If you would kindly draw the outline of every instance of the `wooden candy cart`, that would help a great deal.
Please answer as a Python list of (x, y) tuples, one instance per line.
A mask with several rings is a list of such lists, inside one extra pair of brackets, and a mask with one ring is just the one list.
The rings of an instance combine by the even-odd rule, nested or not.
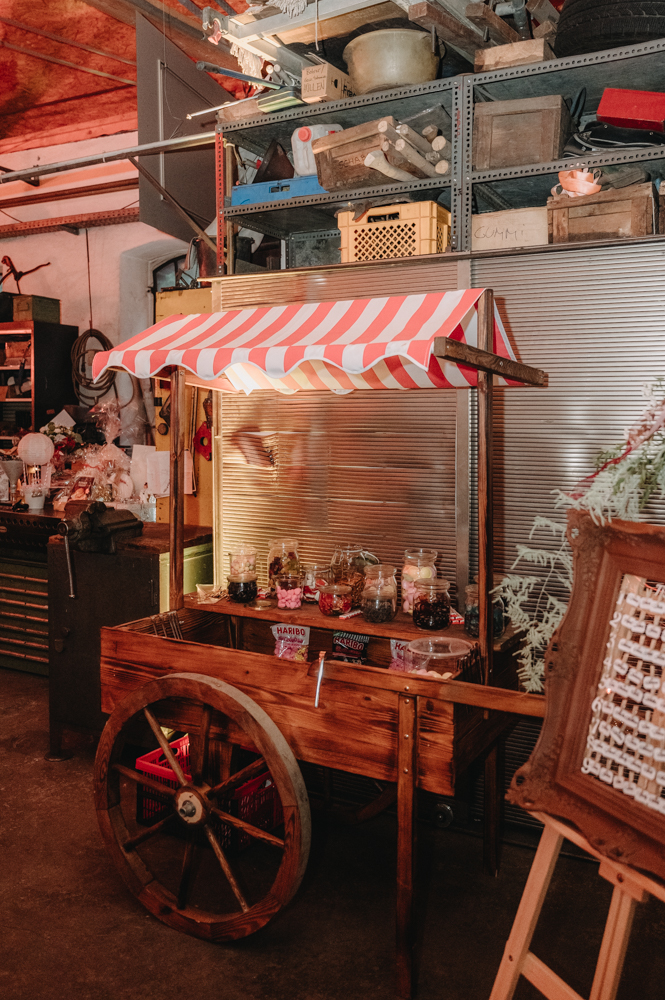
[[(397, 981), (401, 998), (412, 994), (414, 819), (417, 788), (447, 796), (454, 794), (456, 778), (478, 756), (489, 753), (516, 715), (544, 716), (544, 698), (515, 691), (510, 652), (518, 642), (512, 635), (493, 641), (490, 591), (492, 576), (492, 391), (495, 376), (517, 384), (546, 385), (546, 374), (514, 361), (489, 291), (469, 291), (334, 303), (277, 310), (261, 308), (168, 320), (95, 360), (97, 376), (108, 366), (171, 379), (170, 613), (102, 631), (101, 678), (103, 710), (111, 714), (99, 745), (95, 774), (96, 807), (104, 840), (127, 885), (152, 914), (176, 929), (214, 941), (236, 940), (263, 927), (296, 892), (307, 863), (310, 835), (309, 802), (298, 761), (368, 776), (380, 784), (380, 795), (363, 813), (371, 816), (396, 799), (398, 822), (397, 865)], [(204, 607), (182, 593), (185, 385), (188, 380), (222, 390), (247, 385), (318, 388), (460, 386), (460, 376), (479, 390), (479, 552), (480, 638), (476, 649), (453, 680), (388, 671), (390, 638), (406, 640), (424, 636), (403, 613), (384, 625), (325, 618), (316, 610), (258, 610), (224, 600)], [(298, 662), (274, 657), (268, 627), (274, 622), (310, 627), (314, 661)], [(372, 635), (368, 656), (374, 667), (331, 660), (331, 631), (341, 626), (347, 631)], [(462, 627), (452, 625), (445, 635), (464, 637)], [(288, 328), (290, 340), (280, 340), (280, 330)], [(445, 374), (458, 365), (452, 384)], [(372, 323), (360, 321), (369, 308)], [(328, 317), (336, 309), (334, 330)]]

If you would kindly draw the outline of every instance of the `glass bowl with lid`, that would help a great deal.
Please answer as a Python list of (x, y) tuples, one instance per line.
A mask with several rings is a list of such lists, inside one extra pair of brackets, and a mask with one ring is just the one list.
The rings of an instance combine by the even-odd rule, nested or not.
[(407, 671), (432, 672), (446, 679), (453, 677), (460, 673), (468, 663), (468, 657), (474, 645), (464, 640), (455, 638), (428, 637), (411, 641), (406, 649), (404, 658)]

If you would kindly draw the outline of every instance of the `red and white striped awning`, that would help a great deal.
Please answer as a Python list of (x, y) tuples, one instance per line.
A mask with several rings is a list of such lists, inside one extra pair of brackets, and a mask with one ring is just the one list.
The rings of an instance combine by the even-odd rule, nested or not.
[[(169, 317), (108, 352), (97, 352), (93, 362), (93, 378), (98, 379), (107, 368), (123, 369), (141, 378), (155, 376), (176, 365), (207, 382), (223, 379), (218, 387), (250, 392), (256, 389), (275, 389), (283, 393), (327, 389), (343, 394), (354, 389), (464, 388), (477, 385), (477, 371), (432, 356), (434, 338), (448, 337), (477, 347), (477, 308), (482, 288), (455, 291), (229, 310), (216, 313)], [(496, 307), (494, 313), (494, 354), (516, 360)]]

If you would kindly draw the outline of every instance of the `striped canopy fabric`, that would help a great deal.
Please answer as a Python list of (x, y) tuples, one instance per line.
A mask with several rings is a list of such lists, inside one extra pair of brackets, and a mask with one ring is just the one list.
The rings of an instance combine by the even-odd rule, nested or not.
[[(283, 393), (327, 389), (340, 393), (361, 389), (463, 388), (477, 385), (477, 371), (432, 357), (433, 344), (436, 337), (448, 337), (477, 347), (477, 308), (482, 288), (455, 291), (228, 310), (216, 313), (169, 317), (108, 352), (96, 353), (93, 363), (93, 377), (98, 380), (107, 368), (122, 369), (142, 378), (154, 376), (173, 366), (183, 367), (205, 382), (217, 382), (217, 387), (249, 393), (256, 389), (274, 389)], [(506, 358), (516, 359), (495, 306), (494, 321), (494, 353)]]

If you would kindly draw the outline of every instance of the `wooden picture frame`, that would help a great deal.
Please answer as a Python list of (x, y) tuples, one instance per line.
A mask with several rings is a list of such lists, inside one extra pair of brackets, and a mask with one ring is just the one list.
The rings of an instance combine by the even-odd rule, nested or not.
[(546, 715), (541, 736), (528, 762), (515, 773), (508, 795), (509, 801), (527, 810), (548, 814), (571, 822), (601, 854), (665, 879), (665, 527), (616, 520), (601, 527), (586, 513), (574, 511), (568, 515), (568, 537), (574, 553), (574, 583), (568, 610), (551, 642), (545, 658), (546, 692)]

